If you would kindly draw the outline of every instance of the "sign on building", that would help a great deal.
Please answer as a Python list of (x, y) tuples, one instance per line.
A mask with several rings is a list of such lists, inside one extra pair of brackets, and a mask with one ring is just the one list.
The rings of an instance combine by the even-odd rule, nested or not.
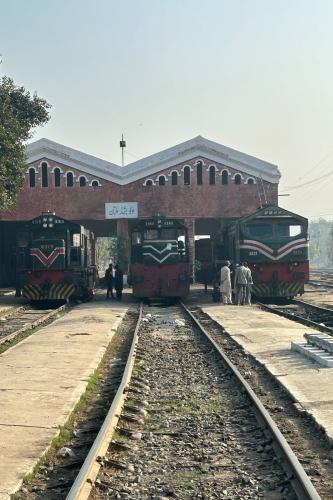
[(122, 203), (105, 203), (105, 218), (107, 219), (138, 218), (138, 202), (124, 202)]

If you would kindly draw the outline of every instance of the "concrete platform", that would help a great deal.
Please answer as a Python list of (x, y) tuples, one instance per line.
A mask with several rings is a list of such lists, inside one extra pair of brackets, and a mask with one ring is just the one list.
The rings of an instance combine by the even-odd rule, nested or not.
[(119, 302), (99, 300), (80, 305), (50, 325), (43, 328), (19, 344), (10, 349), (0, 356), (0, 500), (9, 499), (24, 477), (33, 467), (39, 458), (47, 448), (51, 440), (57, 433), (59, 426), (65, 423), (86, 386), (88, 378), (98, 365), (111, 339), (127, 310), (127, 305)]
[(262, 310), (257, 306), (241, 306), (207, 305), (202, 307), (202, 310), (224, 327), (231, 336), (269, 370), (283, 385), (286, 389), (302, 407), (308, 411), (325, 430), (329, 438), (333, 441), (333, 368), (322, 367), (298, 353), (290, 350), (291, 342), (304, 342), (304, 333), (310, 333), (314, 330), (290, 320)]

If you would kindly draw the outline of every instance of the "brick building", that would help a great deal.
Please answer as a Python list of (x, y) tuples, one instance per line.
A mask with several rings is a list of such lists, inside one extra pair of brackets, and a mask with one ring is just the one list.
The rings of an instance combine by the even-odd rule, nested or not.
[(125, 219), (106, 219), (105, 203), (137, 202), (139, 218), (150, 217), (158, 214), (183, 220), (189, 229), (192, 243), (195, 235), (206, 234), (218, 239), (224, 225), (230, 220), (252, 212), (264, 203), (278, 203), (278, 184), (280, 176), (277, 166), (198, 136), (190, 140), (122, 167), (45, 139), (39, 140), (27, 146), (27, 167), (24, 187), (18, 197), (15, 210), (0, 213), (0, 241), (5, 243), (0, 243), (0, 286), (8, 283), (12, 278), (14, 264), (8, 262), (8, 255), (15, 244), (15, 227), (20, 221), (29, 220), (46, 211), (54, 212), (59, 216), (84, 223), (93, 230), (98, 237), (119, 234), (128, 235), (128, 227), (133, 221)]

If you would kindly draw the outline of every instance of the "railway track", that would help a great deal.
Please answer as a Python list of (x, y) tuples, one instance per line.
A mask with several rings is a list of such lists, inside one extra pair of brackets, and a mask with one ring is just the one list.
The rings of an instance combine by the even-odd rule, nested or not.
[(64, 310), (67, 306), (66, 304), (52, 309), (38, 309), (28, 305), (18, 307), (5, 312), (0, 318), (0, 348), (4, 348), (10, 343), (14, 342), (22, 336), (24, 337), (27, 332), (47, 322)]
[(333, 288), (333, 270), (331, 269), (322, 269), (320, 270), (312, 270), (310, 273), (310, 278), (308, 283), (313, 286), (318, 287), (324, 287), (328, 289), (329, 289)]
[(323, 332), (329, 333), (333, 335), (333, 309), (326, 308), (309, 303), (305, 301), (294, 299), (289, 305), (268, 305), (260, 303), (260, 307), (264, 309), (297, 322), (299, 322), (307, 326), (313, 327)]
[(203, 326), (186, 308), (173, 307), (148, 309), (138, 321), (122, 380), (107, 416), (67, 497), (68, 500), (88, 498), (96, 499), (109, 498), (287, 498), (320, 499), (319, 495), (281, 433), (250, 387), (218, 344), (208, 333)]

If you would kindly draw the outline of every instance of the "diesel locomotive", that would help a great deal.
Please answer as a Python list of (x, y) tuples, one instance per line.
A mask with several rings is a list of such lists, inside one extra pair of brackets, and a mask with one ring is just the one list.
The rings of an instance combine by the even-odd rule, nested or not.
[(142, 220), (132, 228), (131, 237), (130, 278), (134, 296), (138, 298), (178, 298), (186, 296), (189, 292), (190, 282), (188, 247), (188, 235), (186, 227), (178, 219), (154, 218)]
[(307, 219), (277, 206), (265, 206), (254, 213), (236, 220), (227, 227), (223, 237), (224, 257), (231, 259), (233, 263), (244, 261), (248, 263), (252, 271), (253, 285), (253, 294), (258, 298), (274, 298), (283, 297), (289, 299), (304, 292), (304, 286), (309, 278), (309, 265), (308, 248), (309, 244)]
[(92, 298), (96, 276), (94, 234), (81, 225), (64, 219), (51, 213), (46, 213), (22, 225), (17, 234), (17, 289), (21, 289), (23, 296), (32, 301), (62, 300), (75, 299), (87, 300)]

